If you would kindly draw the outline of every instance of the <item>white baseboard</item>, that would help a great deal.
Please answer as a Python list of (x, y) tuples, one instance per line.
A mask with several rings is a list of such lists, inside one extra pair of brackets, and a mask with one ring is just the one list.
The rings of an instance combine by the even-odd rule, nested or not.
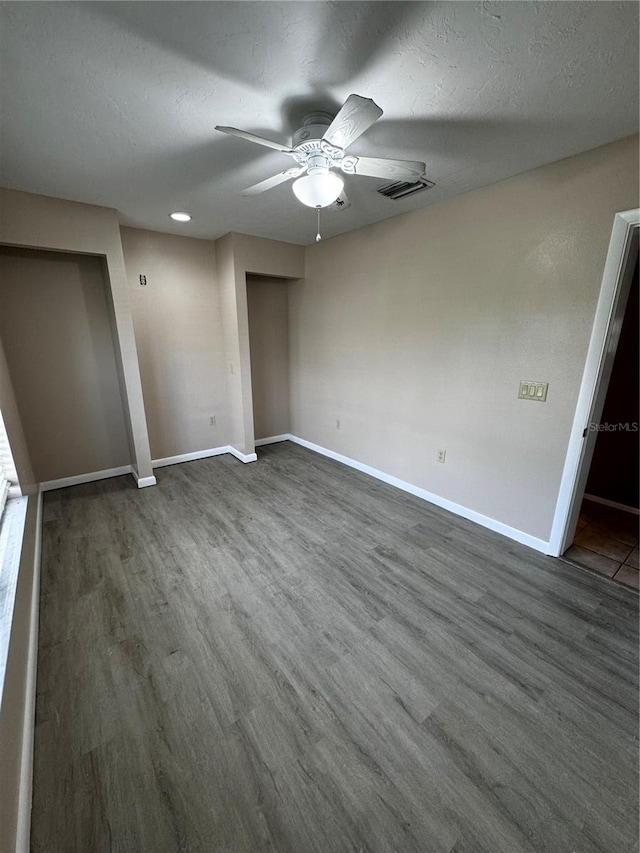
[(36, 691), (38, 648), (40, 576), (41, 570), (43, 496), (41, 491), (37, 497), (37, 507), (31, 604), (27, 661), (27, 668), (25, 676), (25, 698), (22, 737), (20, 779), (18, 798), (15, 853), (28, 853), (30, 846), (30, 831), (33, 787), (33, 764), (35, 732)]
[[(157, 484), (156, 476), (140, 477), (135, 467), (131, 465), (84, 474), (39, 483), (39, 491), (43, 492), (91, 482), (131, 473), (139, 489)], [(257, 460), (257, 454), (244, 454), (229, 445), (152, 460), (152, 468), (157, 468), (229, 453), (244, 463), (252, 462)], [(283, 441), (289, 439), (288, 435), (277, 438)]]
[(131, 466), (131, 475), (135, 481), (138, 488), (144, 488), (156, 485), (157, 481), (154, 475), (152, 475), (145, 477), (141, 477), (138, 472), (137, 468), (135, 466)]
[(121, 467), (83, 474), (60, 479), (42, 482), (39, 485), (39, 491), (44, 492), (57, 489), (100, 480), (127, 474), (133, 474), (138, 482), (140, 481), (131, 465), (121, 466)]
[[(229, 453), (244, 463), (252, 462), (257, 460), (257, 456), (255, 453), (249, 454), (244, 454), (232, 446), (227, 445), (200, 451), (197, 451), (156, 460), (152, 460), (152, 465), (154, 468), (172, 465), (188, 461), (193, 461), (225, 454)], [(288, 436), (284, 436), (281, 440), (287, 440)]]
[[(290, 441), (362, 472), (435, 505), (542, 553), (551, 554), (549, 542), (533, 536), (433, 493), (353, 459), (291, 434), (282, 434), (254, 441), (256, 447), (290, 440)], [(132, 473), (140, 488), (156, 484), (156, 477), (138, 478), (135, 470), (130, 465), (120, 468), (46, 482), (40, 484), (40, 492), (120, 475), (127, 473)], [(153, 468), (161, 467), (229, 453), (244, 463), (257, 461), (257, 453), (245, 454), (230, 445), (165, 458), (151, 461)], [(604, 503), (604, 499), (596, 499)]]
[(254, 440), (254, 445), (257, 447), (268, 445), (285, 441), (290, 440), (291, 438), (290, 434), (282, 434)]
[(186, 453), (154, 460), (152, 460), (152, 468), (168, 466), (188, 461), (192, 461), (224, 454), (229, 452), (229, 446), (222, 446), (205, 450)]
[(463, 506), (367, 465), (291, 434), (289, 440), (304, 447), (362, 472), (455, 514), (542, 553), (549, 554), (549, 542), (538, 538)]
[(153, 486), (157, 484), (156, 476), (150, 476), (142, 478), (138, 476), (136, 478), (137, 488), (143, 488)]
[(248, 463), (252, 462), (257, 461), (257, 455), (255, 452), (250, 454), (245, 454), (230, 445), (227, 449), (228, 452), (243, 463)]
[(623, 504), (593, 495), (585, 493), (583, 497), (587, 500), (596, 503), (632, 514), (636, 515), (640, 515), (640, 509)]

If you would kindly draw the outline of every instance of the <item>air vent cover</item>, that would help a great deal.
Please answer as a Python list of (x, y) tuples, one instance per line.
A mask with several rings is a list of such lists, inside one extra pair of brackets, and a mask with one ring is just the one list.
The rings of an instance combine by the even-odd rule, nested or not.
[(382, 195), (393, 200), (398, 200), (407, 197), (416, 193), (433, 187), (434, 183), (424, 178), (414, 182), (399, 181), (391, 183), (379, 188), (377, 192)]

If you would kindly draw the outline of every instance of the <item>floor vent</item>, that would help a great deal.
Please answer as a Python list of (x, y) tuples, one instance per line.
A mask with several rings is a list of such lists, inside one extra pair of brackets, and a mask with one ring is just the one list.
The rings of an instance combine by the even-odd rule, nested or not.
[(382, 195), (393, 200), (398, 200), (407, 197), (416, 193), (433, 187), (434, 183), (423, 178), (415, 182), (398, 181), (391, 183), (379, 188), (377, 192)]

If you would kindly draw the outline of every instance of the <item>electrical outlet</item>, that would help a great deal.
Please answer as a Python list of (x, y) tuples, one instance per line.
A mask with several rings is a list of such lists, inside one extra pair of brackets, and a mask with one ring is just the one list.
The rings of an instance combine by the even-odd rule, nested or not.
[(336, 421), (336, 429), (340, 430), (341, 426), (340, 420), (338, 418)]
[(438, 450), (437, 453), (437, 461), (440, 463), (445, 463), (446, 454), (446, 450)]
[(211, 426), (215, 426), (216, 424), (216, 416), (211, 416), (210, 419), (210, 424)]

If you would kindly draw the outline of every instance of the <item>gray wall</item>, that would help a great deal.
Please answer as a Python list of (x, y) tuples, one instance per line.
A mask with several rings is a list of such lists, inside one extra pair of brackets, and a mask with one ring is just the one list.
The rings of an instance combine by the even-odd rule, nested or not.
[(252, 276), (247, 276), (247, 288), (251, 366), (251, 374), (255, 438), (259, 439), (290, 432), (289, 399), (289, 368), (287, 302), (287, 289), (296, 286), (280, 279)]
[(96, 257), (4, 247), (0, 252), (0, 334), (36, 481), (46, 481), (128, 465), (131, 461), (114, 349), (102, 260)]
[[(224, 358), (214, 244), (207, 241), (122, 227), (121, 235), (129, 288), (152, 458), (160, 459), (228, 444), (228, 413), (225, 390)], [(140, 274), (146, 276), (147, 286), (140, 286)], [(213, 427), (210, 422), (213, 416), (217, 421)]]
[[(399, 216), (306, 248), (306, 278), (290, 289), (291, 432), (405, 481), (545, 541), (549, 536), (614, 217), (614, 213), (638, 206), (638, 139), (634, 136), (404, 216)], [(547, 403), (518, 400), (519, 379), (550, 383)], [(446, 450), (446, 464), (435, 461), (438, 449)]]

